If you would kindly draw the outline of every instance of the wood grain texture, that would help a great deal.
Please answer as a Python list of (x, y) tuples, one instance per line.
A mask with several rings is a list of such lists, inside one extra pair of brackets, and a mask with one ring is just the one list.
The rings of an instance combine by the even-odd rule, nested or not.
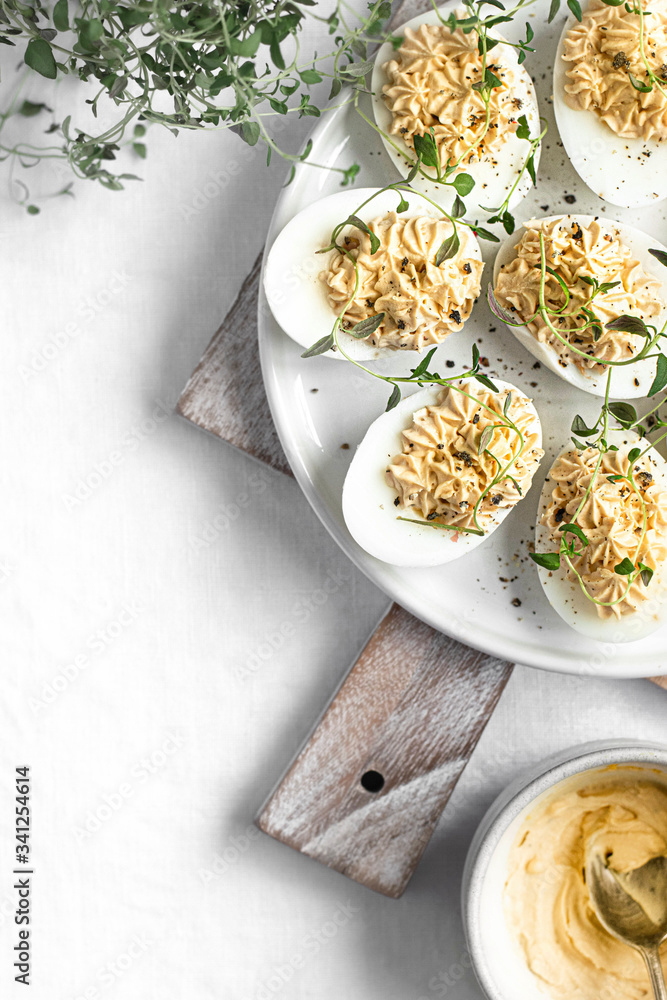
[[(271, 836), (376, 891), (395, 898), (402, 894), (431, 836), (440, 815), (472, 753), (511, 674), (512, 665), (478, 653), (426, 626), (394, 604), (357, 660), (308, 742), (258, 816), (257, 825)], [(382, 774), (385, 784), (377, 794), (366, 790), (360, 780), (368, 770)]]
[(259, 254), (235, 301), (189, 380), (177, 404), (177, 412), (187, 419), (280, 472), (292, 475), (272, 420), (257, 361), (257, 316), (262, 255)]

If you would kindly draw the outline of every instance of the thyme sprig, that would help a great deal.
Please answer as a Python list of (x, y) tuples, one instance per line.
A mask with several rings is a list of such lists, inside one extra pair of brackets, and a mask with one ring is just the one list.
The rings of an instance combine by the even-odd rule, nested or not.
[[(79, 0), (75, 12), (66, 0), (56, 0), (52, 7), (41, 0), (0, 0), (0, 44), (11, 46), (27, 41), (24, 59), (28, 69), (51, 81), (66, 74), (98, 86), (86, 101), (95, 118), (104, 107), (115, 116), (110, 125), (96, 132), (76, 121), (76, 113), (49, 124), (47, 143), (5, 140), (5, 126), (12, 119), (51, 113), (45, 102), (21, 100), (21, 92), (31, 73), (25, 74), (0, 116), (0, 159), (9, 161), (11, 177), (17, 165), (28, 170), (49, 159), (66, 160), (76, 178), (93, 180), (114, 191), (138, 176), (115, 167), (121, 150), (130, 148), (139, 160), (147, 156), (146, 129), (155, 123), (173, 131), (233, 129), (250, 147), (261, 141), (267, 148), (267, 164), (275, 154), (292, 164), (290, 180), (299, 161), (319, 166), (311, 160), (312, 142), (299, 155), (282, 149), (271, 134), (269, 119), (290, 114), (314, 117), (350, 101), (365, 120), (378, 131), (359, 106), (359, 96), (367, 90), (365, 79), (372, 66), (371, 47), (385, 40), (401, 43), (384, 28), (392, 10), (389, 0), (371, 0), (365, 14), (353, 14), (347, 0), (337, 0), (334, 11), (326, 17), (317, 14), (315, 0), (204, 0), (191, 4), (171, 4), (164, 0)], [(490, 34), (495, 25), (509, 21), (536, 0), (521, 0), (508, 9), (498, 0), (464, 0), (467, 16), (440, 18), (453, 31), (476, 32), (482, 61), (481, 78), (475, 85), (487, 111), (484, 132), (456, 162), (442, 167), (433, 133), (414, 139), (418, 173), (454, 189), (457, 197), (465, 197), (475, 184), (469, 174), (459, 172), (462, 161), (481, 143), (489, 128), (491, 92), (501, 84), (486, 58), (499, 41)], [(325, 22), (333, 39), (332, 51), (303, 58), (298, 36), (308, 18)], [(532, 51), (533, 30), (526, 24), (525, 38), (515, 44), (520, 62)], [(326, 166), (340, 175), (343, 186), (353, 182), (359, 171), (358, 163), (348, 167)], [(314, 101), (311, 91), (325, 80), (331, 80), (328, 106)], [(20, 181), (20, 201), (33, 215), (39, 211)], [(534, 178), (534, 148), (531, 142), (521, 176), (527, 171)], [(482, 15), (485, 5), (499, 9), (489, 16)], [(352, 87), (352, 96), (342, 95), (343, 87)], [(59, 193), (72, 193), (69, 184)]]
[(540, 133), (535, 137), (531, 137), (529, 124), (525, 115), (518, 118), (518, 127), (515, 135), (520, 139), (524, 139), (530, 143), (530, 149), (518, 174), (515, 181), (502, 204), (495, 208), (487, 208), (480, 206), (488, 214), (487, 223), (491, 224), (500, 223), (510, 236), (514, 231), (516, 224), (514, 217), (510, 210), (510, 204), (515, 192), (525, 173), (529, 173), (533, 186), (537, 184), (535, 157), (543, 139), (546, 135), (548, 128), (545, 119), (539, 118), (542, 126)]
[[(52, 5), (39, 0), (0, 0), (0, 44), (11, 46), (26, 41), (24, 60), (29, 70), (51, 81), (67, 75), (96, 86), (86, 101), (94, 117), (104, 109), (114, 115), (111, 125), (96, 132), (75, 122), (73, 114), (50, 124), (48, 141), (42, 144), (5, 139), (4, 129), (10, 118), (49, 112), (45, 102), (21, 102), (20, 93), (31, 73), (25, 74), (0, 117), (0, 158), (28, 169), (48, 159), (66, 160), (76, 177), (94, 180), (115, 191), (135, 176), (115, 169), (119, 149), (128, 145), (140, 159), (146, 155), (145, 133), (148, 124), (159, 124), (173, 131), (233, 129), (249, 145), (265, 142), (268, 162), (274, 152), (294, 164), (309, 156), (280, 149), (266, 126), (272, 116), (319, 117), (326, 109), (311, 99), (312, 88), (330, 78), (333, 108), (344, 85), (358, 83), (369, 69), (369, 47), (381, 38), (392, 7), (389, 0), (371, 1), (365, 14), (351, 16), (346, 0), (338, 0), (332, 14), (322, 17), (314, 0), (199, 0), (193, 3), (171, 3), (166, 0), (77, 0), (76, 8), (66, 0), (58, 0)], [(298, 37), (308, 18), (325, 22), (332, 37), (332, 50), (322, 55), (302, 56)], [(351, 182), (359, 168), (335, 168), (344, 183)]]

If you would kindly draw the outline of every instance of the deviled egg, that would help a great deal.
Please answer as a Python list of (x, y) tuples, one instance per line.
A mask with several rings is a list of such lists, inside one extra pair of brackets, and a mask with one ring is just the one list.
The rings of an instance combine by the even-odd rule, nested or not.
[[(601, 453), (595, 448), (578, 449), (573, 446), (566, 447), (553, 463), (542, 491), (538, 513), (535, 548), (538, 554), (558, 552), (563, 537), (562, 526), (574, 522), (587, 539), (569, 534), (569, 539), (574, 539), (576, 554), (570, 557), (572, 569), (562, 555), (559, 568), (550, 570), (538, 564), (538, 571), (546, 597), (563, 620), (576, 631), (601, 641), (626, 642), (637, 640), (653, 632), (667, 621), (665, 566), (667, 559), (667, 464), (659, 453), (632, 431), (610, 431), (607, 441), (618, 449), (603, 453), (597, 474), (593, 477)], [(654, 572), (648, 586), (639, 574), (631, 581), (623, 570), (641, 564)], [(647, 453), (633, 465), (634, 488), (628, 480), (629, 454), (634, 448)]]
[[(454, 254), (436, 265), (437, 250), (454, 234), (453, 224), (432, 204), (415, 193), (356, 189), (333, 194), (301, 210), (283, 229), (271, 247), (264, 268), (264, 287), (271, 310), (285, 332), (306, 349), (330, 333), (338, 315), (342, 317), (338, 338), (343, 351), (356, 359), (378, 358), (396, 350), (419, 351), (424, 347), (436, 345), (464, 326), (480, 293), (483, 265), (479, 244), (471, 229), (459, 223), (456, 227), (459, 247)], [(333, 229), (351, 216), (358, 218), (379, 241), (374, 253), (368, 233), (352, 223), (342, 230), (338, 241), (347, 253), (334, 249), (325, 255), (318, 252), (330, 245)], [(369, 320), (370, 332), (361, 338), (345, 331)], [(327, 355), (345, 359), (341, 351), (329, 351)], [(408, 208), (398, 213), (401, 200), (407, 200)]]
[[(579, 176), (599, 197), (614, 205), (630, 208), (652, 203), (667, 198), (667, 0), (638, 0), (632, 3), (610, 5), (601, 0), (590, 0), (581, 22), (570, 16), (563, 31), (554, 65), (554, 110), (563, 145)], [(651, 82), (643, 55), (661, 82)], [(641, 1), (644, 14), (640, 19), (637, 5)]]
[[(581, 215), (567, 215), (529, 221), (502, 244), (495, 261), (492, 310), (507, 323), (512, 333), (540, 362), (575, 387), (601, 397), (605, 392), (608, 367), (599, 362), (628, 362), (613, 366), (611, 393), (614, 398), (646, 397), (655, 374), (656, 358), (631, 362), (646, 342), (642, 335), (607, 329), (606, 325), (623, 315), (634, 315), (660, 330), (667, 321), (667, 270), (649, 253), (650, 249), (665, 250), (663, 245), (645, 233), (624, 224)], [(542, 240), (547, 271), (544, 276), (544, 304), (549, 313), (540, 310), (542, 271)]]
[[(465, 201), (471, 213), (501, 205), (515, 184), (531, 148), (527, 140), (516, 135), (520, 117), (525, 116), (531, 138), (538, 137), (541, 129), (536, 95), (531, 77), (518, 61), (517, 51), (493, 31), (493, 37), (501, 41), (487, 54), (487, 67), (502, 84), (491, 91), (488, 123), (485, 105), (476, 88), (482, 77), (482, 63), (476, 32), (451, 31), (445, 20), (453, 13), (465, 19), (471, 12), (451, 3), (409, 20), (400, 30), (403, 40), (397, 50), (390, 41), (381, 46), (376, 56), (371, 84), (374, 116), (386, 149), (399, 173), (406, 176), (416, 158), (414, 138), (433, 131), (443, 170), (449, 162), (474, 178), (475, 186)], [(455, 192), (418, 176), (412, 184), (449, 205)], [(526, 171), (511, 195), (510, 210), (518, 204), (533, 184)], [(426, 167), (426, 172), (435, 178), (435, 167)]]
[(472, 379), (462, 379), (449, 386), (432, 386), (418, 391), (378, 418), (370, 427), (357, 450), (348, 471), (343, 488), (343, 512), (348, 529), (358, 544), (377, 559), (400, 566), (433, 566), (449, 562), (473, 550), (498, 527), (527, 492), (543, 455), (540, 419), (530, 399), (510, 383), (495, 380), (496, 393)]

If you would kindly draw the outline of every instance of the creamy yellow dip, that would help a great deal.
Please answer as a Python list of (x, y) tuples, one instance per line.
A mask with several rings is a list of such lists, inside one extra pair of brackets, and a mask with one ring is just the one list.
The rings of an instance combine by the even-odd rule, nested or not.
[[(452, 387), (443, 390), (438, 405), (425, 407), (415, 412), (412, 425), (402, 433), (402, 453), (394, 457), (386, 471), (387, 482), (396, 492), (396, 507), (411, 509), (428, 520), (468, 528), (473, 526), (475, 505), (482, 498), (478, 511), (478, 523), (486, 530), (502, 511), (515, 505), (527, 492), (544, 453), (539, 446), (539, 426), (527, 397), (513, 390), (507, 414), (517, 430), (501, 425), (508, 391), (500, 393), (465, 386), (465, 394)], [(495, 427), (482, 454), (478, 450), (485, 429)], [(497, 473), (499, 463), (508, 473), (488, 490)]]
[[(662, 140), (667, 137), (667, 83), (654, 87), (647, 93), (640, 92), (631, 84), (630, 73), (643, 85), (647, 79), (646, 68), (641, 55), (639, 15), (626, 11), (625, 5), (611, 7), (601, 0), (591, 0), (581, 22), (574, 25), (565, 36), (563, 58), (568, 66), (566, 74), (565, 99), (572, 108), (593, 111), (620, 137)], [(643, 0), (644, 15), (644, 50), (652, 70), (660, 77), (667, 79), (667, 0)]]
[[(663, 486), (663, 471), (657, 469), (649, 454), (634, 465), (635, 491), (625, 479), (613, 481), (615, 475), (626, 475), (629, 467), (627, 453), (619, 450), (604, 453), (598, 473), (593, 477), (599, 456), (597, 449), (587, 448), (583, 452), (573, 449), (558, 456), (547, 477), (553, 484), (551, 501), (541, 513), (541, 523), (549, 528), (551, 543), (558, 549), (562, 538), (560, 525), (575, 520), (588, 538), (588, 546), (579, 546), (579, 555), (572, 557), (573, 565), (581, 576), (586, 592), (594, 599), (604, 603), (595, 605), (599, 618), (610, 618), (633, 614), (656, 590), (656, 581), (646, 587), (639, 576), (628, 589), (628, 578), (615, 573), (615, 567), (627, 558), (636, 565), (641, 562), (655, 571), (667, 560), (667, 494)], [(585, 502), (580, 506), (590, 485), (590, 492)], [(571, 579), (576, 580), (575, 574), (568, 570)]]
[[(602, 927), (593, 911), (585, 881), (587, 851), (601, 852), (610, 868), (623, 873), (640, 867), (653, 857), (667, 855), (667, 785), (647, 770), (633, 767), (619, 767), (584, 775), (562, 783), (532, 809), (520, 827), (508, 859), (508, 875), (505, 892), (505, 915), (511, 934), (546, 993), (563, 1000), (647, 1000), (652, 994), (643, 960), (637, 952), (617, 941)], [(663, 962), (667, 956), (667, 942), (662, 949)]]
[(382, 323), (367, 339), (368, 343), (392, 349), (420, 350), (426, 346), (438, 344), (465, 323), (480, 292), (483, 263), (476, 254), (475, 240), (468, 227), (458, 226), (460, 247), (454, 256), (436, 266), (435, 258), (440, 246), (452, 233), (451, 223), (446, 218), (415, 217), (407, 218), (392, 212), (368, 223), (369, 228), (379, 239), (381, 247), (372, 255), (369, 235), (356, 229), (345, 237), (344, 245), (356, 262), (360, 282), (355, 296), (356, 271), (350, 257), (335, 251), (327, 271), (321, 275), (330, 305), (337, 315), (343, 314), (343, 330), (379, 313), (385, 314)]

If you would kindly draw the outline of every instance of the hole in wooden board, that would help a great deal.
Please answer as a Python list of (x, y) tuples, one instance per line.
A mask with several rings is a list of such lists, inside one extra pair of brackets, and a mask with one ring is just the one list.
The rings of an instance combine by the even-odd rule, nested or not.
[(385, 783), (385, 780), (382, 774), (374, 770), (369, 770), (363, 774), (360, 780), (363, 788), (367, 791), (373, 793), (378, 793), (383, 787)]

